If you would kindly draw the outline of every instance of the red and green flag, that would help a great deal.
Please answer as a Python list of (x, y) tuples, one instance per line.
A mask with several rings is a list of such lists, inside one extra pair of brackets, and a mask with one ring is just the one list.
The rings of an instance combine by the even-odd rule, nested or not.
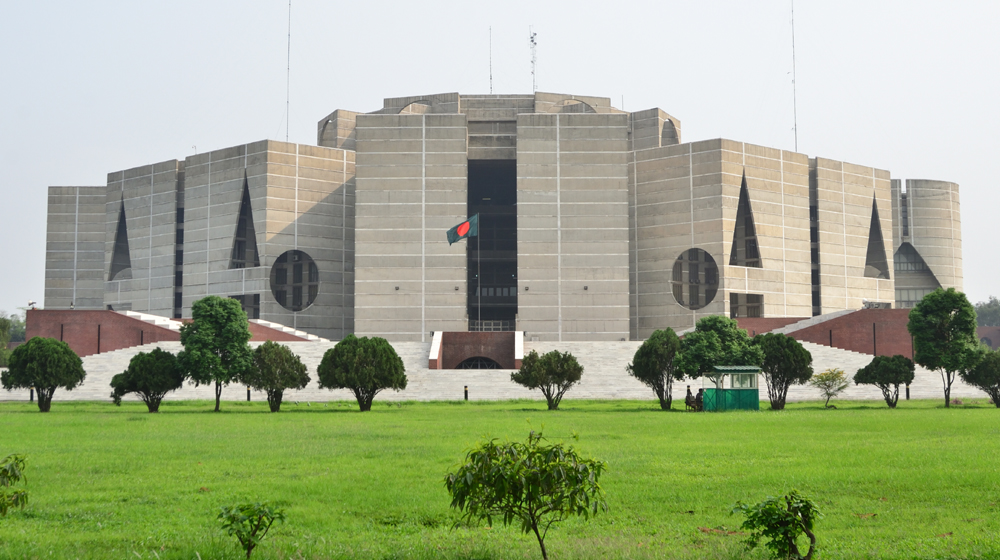
[(455, 226), (446, 232), (449, 244), (452, 244), (464, 238), (472, 237), (478, 235), (478, 224), (479, 216), (476, 214), (465, 221)]

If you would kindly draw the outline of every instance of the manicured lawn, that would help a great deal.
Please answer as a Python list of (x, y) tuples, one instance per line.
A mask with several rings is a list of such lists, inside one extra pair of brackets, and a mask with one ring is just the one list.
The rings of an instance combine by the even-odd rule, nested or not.
[(372, 413), (358, 413), (354, 403), (283, 405), (283, 413), (268, 414), (266, 403), (223, 403), (223, 413), (212, 413), (210, 402), (166, 402), (158, 414), (147, 414), (142, 404), (60, 403), (57, 396), (48, 415), (25, 403), (0, 403), (0, 457), (14, 451), (28, 454), (29, 508), (0, 519), (0, 558), (239, 558), (237, 546), (217, 530), (217, 507), (247, 499), (267, 499), (285, 506), (288, 522), (275, 528), (253, 558), (408, 558), (515, 559), (540, 557), (533, 538), (503, 527), (456, 528), (442, 478), (481, 436), (524, 439), (530, 429), (542, 429), (551, 440), (569, 440), (578, 433), (577, 448), (610, 464), (603, 482), (611, 511), (588, 523), (572, 521), (554, 528), (547, 542), (552, 558), (765, 558), (763, 551), (746, 553), (739, 536), (698, 529), (737, 531), (742, 518), (728, 514), (735, 501), (755, 501), (795, 488), (816, 500), (826, 515), (816, 526), (823, 558), (1000, 558), (1000, 410), (985, 404), (943, 409), (939, 401), (909, 401), (890, 411), (881, 403), (837, 402), (838, 410), (825, 410), (817, 403), (792, 405), (784, 412), (705, 413), (661, 412), (652, 401), (563, 402), (561, 411), (546, 412), (544, 402), (374, 404)]

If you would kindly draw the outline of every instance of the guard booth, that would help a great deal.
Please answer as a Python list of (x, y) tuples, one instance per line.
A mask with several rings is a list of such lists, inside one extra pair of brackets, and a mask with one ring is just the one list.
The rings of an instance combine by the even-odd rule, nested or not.
[(759, 410), (759, 400), (758, 376), (760, 368), (752, 366), (714, 366), (713, 375), (705, 376), (703, 403), (703, 411), (748, 410)]

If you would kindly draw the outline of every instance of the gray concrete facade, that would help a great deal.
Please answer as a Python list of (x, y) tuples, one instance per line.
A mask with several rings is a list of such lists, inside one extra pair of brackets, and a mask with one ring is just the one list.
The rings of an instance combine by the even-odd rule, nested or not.
[[(614, 107), (609, 98), (543, 92), (509, 95), (464, 95), (454, 92), (383, 99), (382, 107), (368, 113), (337, 109), (317, 122), (317, 147), (265, 140), (111, 173), (106, 188), (53, 187), (50, 191), (46, 296), (47, 306), (128, 309), (166, 316), (187, 317), (195, 300), (210, 294), (240, 298), (248, 314), (333, 340), (355, 332), (401, 342), (428, 342), (435, 331), (518, 330), (530, 341), (547, 343), (640, 340), (660, 328), (686, 329), (709, 313), (740, 317), (803, 317), (862, 307), (864, 300), (900, 304), (937, 286), (962, 287), (962, 264), (958, 185), (936, 181), (907, 181), (905, 190), (886, 170), (724, 139), (682, 143), (680, 120), (657, 107), (630, 113)], [(481, 235), (449, 246), (445, 232), (479, 212)]]

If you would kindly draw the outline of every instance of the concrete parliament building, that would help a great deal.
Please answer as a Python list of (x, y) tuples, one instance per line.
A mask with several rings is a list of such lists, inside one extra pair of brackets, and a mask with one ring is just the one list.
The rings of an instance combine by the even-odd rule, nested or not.
[[(382, 336), (393, 342), (430, 341), (434, 332), (521, 331), (528, 341), (571, 342), (641, 340), (658, 328), (688, 329), (704, 315), (722, 314), (736, 318), (801, 318), (860, 308), (867, 302), (884, 307), (909, 307), (937, 287), (963, 288), (958, 185), (940, 181), (894, 179), (886, 170), (724, 139), (682, 143), (680, 121), (658, 108), (635, 112), (616, 109), (607, 98), (540, 93), (522, 95), (462, 95), (455, 93), (385, 99), (383, 108), (366, 114), (338, 109), (318, 122), (317, 146), (265, 140), (109, 173), (104, 187), (49, 187), (45, 295), (45, 309), (133, 311), (170, 318), (189, 317), (193, 302), (209, 294), (237, 298), (249, 315), (336, 341), (349, 333)], [(475, 214), (480, 215), (480, 235), (449, 246), (445, 231)]]

